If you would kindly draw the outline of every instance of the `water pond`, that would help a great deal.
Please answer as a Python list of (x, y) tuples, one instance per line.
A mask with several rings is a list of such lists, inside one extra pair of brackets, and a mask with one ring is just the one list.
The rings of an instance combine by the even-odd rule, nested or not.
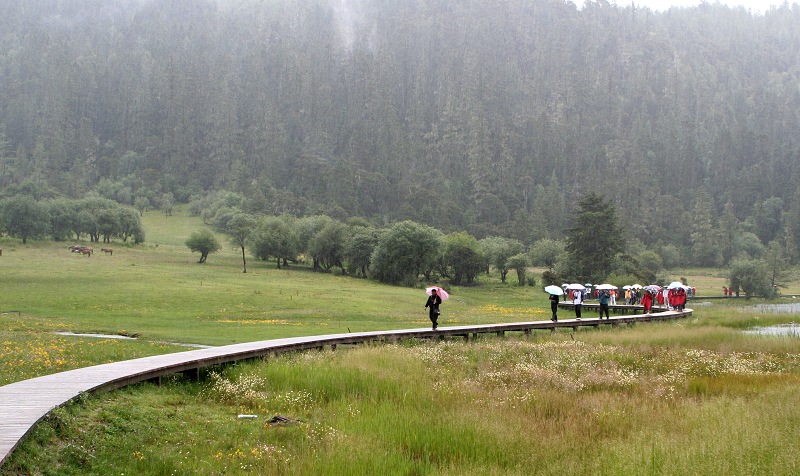
[[(126, 340), (140, 340), (134, 337), (119, 335), (95, 334), (90, 334), (66, 332), (56, 332), (53, 334), (68, 336), (73, 336), (94, 338)], [(158, 341), (145, 341), (152, 343), (173, 345), (192, 348), (211, 348), (212, 346), (203, 345), (199, 344), (181, 343)]]
[(769, 336), (779, 336), (800, 337), (800, 324), (794, 323), (789, 324), (783, 324), (761, 327), (756, 327), (743, 331), (745, 334), (749, 334)]

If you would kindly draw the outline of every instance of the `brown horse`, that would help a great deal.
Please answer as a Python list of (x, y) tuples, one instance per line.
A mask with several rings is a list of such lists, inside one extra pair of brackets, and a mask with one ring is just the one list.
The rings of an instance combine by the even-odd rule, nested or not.
[(81, 247), (80, 252), (82, 254), (88, 257), (90, 257), (92, 254), (93, 253), (93, 249), (89, 247)]
[(113, 257), (113, 249), (109, 248), (101, 248), (101, 251), (105, 253), (107, 255), (112, 255)]

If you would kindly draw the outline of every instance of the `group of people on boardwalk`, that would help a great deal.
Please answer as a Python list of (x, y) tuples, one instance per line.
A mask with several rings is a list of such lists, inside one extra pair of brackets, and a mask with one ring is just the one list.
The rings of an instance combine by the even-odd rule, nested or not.
[(667, 302), (670, 310), (677, 310), (682, 311), (685, 307), (687, 299), (687, 290), (682, 287), (680, 288), (673, 288), (668, 290), (667, 298)]
[[(666, 304), (669, 310), (684, 311), (688, 295), (694, 295), (695, 289), (680, 283), (674, 282), (666, 287), (652, 285), (641, 287), (626, 287), (625, 300), (626, 305), (641, 305), (645, 314), (649, 314), (656, 303), (662, 309)], [(582, 307), (587, 295), (591, 293), (587, 288), (579, 285), (565, 285), (560, 288), (556, 286), (545, 286), (545, 292), (549, 293), (549, 298), (553, 323), (558, 320), (558, 306), (562, 295), (571, 300), (575, 311), (576, 320), (580, 320), (582, 316)], [(441, 303), (449, 297), (448, 293), (437, 285), (426, 289), (427, 299), (424, 306), (428, 311), (433, 330), (437, 330)], [(609, 285), (600, 285), (595, 290), (594, 295), (599, 305), (600, 319), (610, 319), (610, 306), (616, 306), (617, 287)]]
[[(668, 287), (662, 287), (655, 284), (643, 287), (638, 285), (625, 286), (625, 305), (641, 305), (645, 314), (649, 314), (656, 305), (662, 308), (666, 307), (670, 310), (684, 310), (686, 305), (687, 297), (694, 295), (696, 289), (674, 281)], [(557, 286), (547, 286), (544, 290), (550, 294), (549, 298), (551, 306), (552, 321), (558, 321), (557, 310), (561, 294), (565, 300), (569, 299), (573, 304), (576, 320), (580, 320), (582, 316), (582, 308), (587, 296), (591, 296), (592, 291), (585, 287), (575, 284), (570, 285), (564, 284), (560, 290)], [(600, 319), (610, 319), (610, 306), (616, 306), (617, 287), (610, 285), (600, 285), (595, 288), (594, 297), (599, 305)]]

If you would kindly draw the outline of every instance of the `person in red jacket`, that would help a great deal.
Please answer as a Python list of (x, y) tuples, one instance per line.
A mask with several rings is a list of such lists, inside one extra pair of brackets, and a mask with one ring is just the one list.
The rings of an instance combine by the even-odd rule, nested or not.
[(652, 307), (653, 297), (650, 291), (646, 290), (643, 290), (643, 294), (641, 299), (642, 305), (643, 305), (645, 314), (649, 314)]
[(685, 307), (687, 297), (686, 290), (682, 288), (678, 288), (676, 292), (676, 309), (682, 311)]

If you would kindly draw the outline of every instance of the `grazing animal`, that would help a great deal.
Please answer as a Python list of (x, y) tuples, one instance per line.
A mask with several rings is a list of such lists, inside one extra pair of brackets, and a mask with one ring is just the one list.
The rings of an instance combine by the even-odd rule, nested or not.
[(90, 257), (92, 254), (93, 253), (93, 249), (89, 247), (81, 247), (80, 252), (82, 254), (88, 257)]
[(101, 251), (108, 255), (112, 255), (113, 257), (113, 249), (109, 248), (101, 248)]
[(69, 248), (72, 253), (80, 253), (83, 246), (77, 245), (73, 245), (69, 247)]

